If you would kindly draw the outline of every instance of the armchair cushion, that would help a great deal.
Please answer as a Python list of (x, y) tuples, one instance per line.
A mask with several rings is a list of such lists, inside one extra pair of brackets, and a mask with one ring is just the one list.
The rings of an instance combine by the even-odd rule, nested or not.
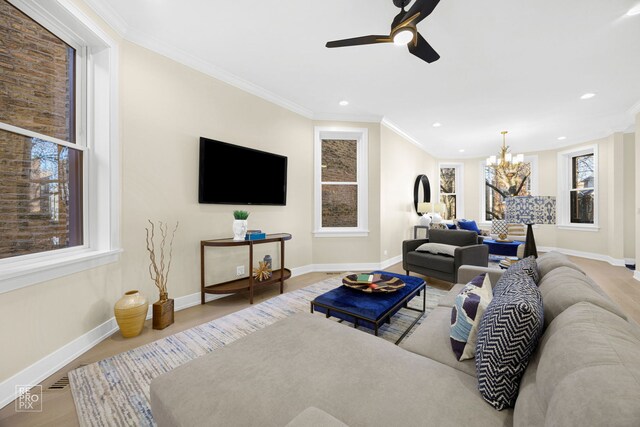
[(428, 269), (444, 273), (453, 274), (454, 272), (454, 262), (455, 258), (451, 257), (423, 252), (414, 251), (408, 253), (406, 256), (406, 261), (411, 265), (416, 265), (428, 267)]
[(428, 242), (430, 243), (425, 243), (419, 246), (416, 250), (420, 252), (426, 252), (434, 254), (440, 254), (447, 255), (453, 257), (456, 247), (455, 245), (451, 245), (440, 243), (436, 243)]

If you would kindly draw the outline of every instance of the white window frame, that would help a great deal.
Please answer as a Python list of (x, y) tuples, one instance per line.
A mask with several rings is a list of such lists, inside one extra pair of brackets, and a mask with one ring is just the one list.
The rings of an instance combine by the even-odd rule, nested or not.
[[(464, 163), (438, 163), (438, 182), (437, 193), (438, 195), (437, 202), (441, 204), (441, 196), (446, 195), (456, 195), (456, 207), (455, 218), (458, 219), (464, 218), (464, 208), (463, 204), (464, 200)], [(441, 168), (451, 168), (455, 169), (455, 193), (441, 193)]]
[[(313, 233), (315, 237), (367, 237), (369, 233), (368, 224), (368, 128), (336, 127), (325, 127), (315, 126), (314, 131), (314, 229)], [(358, 225), (354, 227), (322, 227), (322, 140), (329, 139), (357, 140), (357, 180), (358, 194), (357, 200), (358, 206)]]
[[(557, 156), (558, 172), (558, 193), (556, 198), (557, 204), (557, 228), (569, 230), (593, 232), (599, 231), (599, 167), (598, 144), (587, 145), (559, 152)], [(571, 223), (570, 210), (570, 192), (572, 189), (572, 158), (588, 154), (593, 154), (594, 162), (594, 224), (575, 223)]]
[(117, 261), (120, 253), (120, 175), (118, 129), (118, 66), (119, 55), (117, 43), (69, 0), (58, 0), (54, 2), (35, 2), (23, 0), (8, 0), (16, 7), (76, 49), (76, 81), (78, 85), (76, 108), (76, 143), (72, 144), (7, 124), (0, 124), (0, 128), (27, 136), (42, 138), (83, 152), (83, 246), (74, 247), (8, 258), (0, 260), (0, 294)]
[[(485, 175), (486, 161), (479, 161), (480, 179), (479, 178), (480, 204), (479, 218), (481, 218), (478, 224), (487, 227), (491, 227), (492, 221), (485, 220), (486, 199), (485, 186)], [(525, 155), (522, 161), (531, 163), (531, 174), (529, 179), (531, 184), (530, 191), (531, 195), (538, 195), (538, 155)]]

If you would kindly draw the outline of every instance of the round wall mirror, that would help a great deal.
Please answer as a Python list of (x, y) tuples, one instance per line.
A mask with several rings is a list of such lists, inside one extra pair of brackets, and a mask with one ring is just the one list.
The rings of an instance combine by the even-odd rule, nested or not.
[(414, 208), (419, 217), (420, 213), (417, 212), (419, 202), (430, 202), (431, 197), (431, 193), (429, 180), (426, 175), (421, 174), (416, 178), (414, 186)]

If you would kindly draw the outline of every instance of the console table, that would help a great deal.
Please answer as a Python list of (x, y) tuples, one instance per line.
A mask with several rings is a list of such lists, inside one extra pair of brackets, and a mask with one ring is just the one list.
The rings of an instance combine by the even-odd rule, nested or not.
[[(265, 239), (253, 240), (246, 240), (238, 241), (231, 238), (208, 240), (202, 240), (200, 244), (201, 278), (201, 304), (205, 304), (205, 294), (228, 294), (249, 291), (249, 296), (250, 304), (253, 304), (253, 298), (254, 288), (258, 286), (264, 286), (277, 283), (280, 283), (280, 293), (283, 294), (283, 285), (285, 280), (291, 277), (291, 270), (284, 268), (285, 256), (285, 247), (284, 242), (292, 238), (291, 234), (285, 233), (279, 233), (277, 234), (267, 234)], [(239, 246), (249, 246), (249, 276), (221, 283), (208, 285), (205, 284), (205, 247), (237, 247)], [(253, 255), (254, 245), (268, 243), (277, 243), (280, 242), (280, 256), (281, 264), (279, 269), (272, 272), (272, 277), (262, 281), (257, 281), (253, 276)]]

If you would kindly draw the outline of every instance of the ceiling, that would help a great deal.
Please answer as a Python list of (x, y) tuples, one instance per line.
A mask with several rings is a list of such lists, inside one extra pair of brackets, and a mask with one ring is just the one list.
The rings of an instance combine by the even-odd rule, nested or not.
[[(418, 29), (442, 57), (430, 65), (409, 54), (406, 48), (390, 44), (328, 49), (323, 46), (329, 40), (389, 32), (391, 21), (398, 11), (391, 0), (247, 0), (243, 1), (197, 0), (87, 0), (91, 7), (126, 38), (313, 119), (378, 121), (382, 120), (438, 158), (482, 157), (496, 153), (501, 140), (500, 130), (509, 130), (507, 141), (513, 152), (545, 150), (578, 143), (633, 129), (633, 118), (640, 108), (640, 15), (625, 16), (640, 0), (494, 0), (482, 1), (442, 0), (433, 13), (418, 25)], [(581, 94), (596, 93), (592, 99), (580, 100)], [(349, 106), (339, 106), (340, 100), (349, 100)]]

